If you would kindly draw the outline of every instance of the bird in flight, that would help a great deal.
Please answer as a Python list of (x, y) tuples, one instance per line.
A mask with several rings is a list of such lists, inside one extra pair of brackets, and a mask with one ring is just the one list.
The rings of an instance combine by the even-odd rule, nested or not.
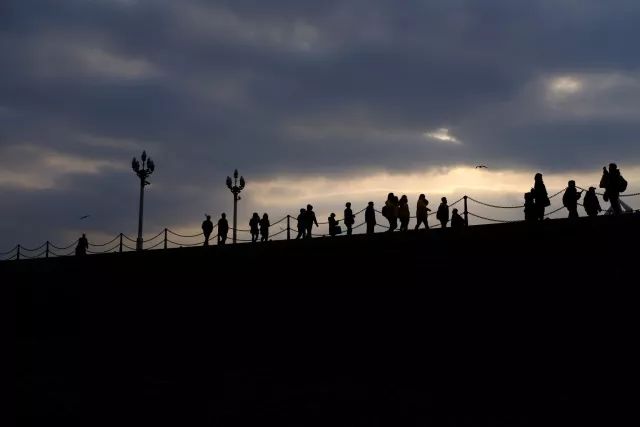
[(81, 217), (80, 216), (80, 220), (82, 220), (86, 219), (90, 217), (90, 215), (85, 215)]
[(489, 168), (485, 165), (479, 165), (475, 166), (476, 169), (487, 168), (487, 169)]

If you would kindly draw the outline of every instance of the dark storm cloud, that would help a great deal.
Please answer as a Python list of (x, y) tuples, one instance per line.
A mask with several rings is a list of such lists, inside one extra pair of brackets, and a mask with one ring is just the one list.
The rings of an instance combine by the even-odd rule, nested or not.
[[(162, 197), (200, 207), (199, 192), (211, 194), (210, 182), (221, 182), (236, 166), (253, 179), (289, 174), (358, 173), (369, 170), (411, 170), (450, 164), (490, 162), (497, 167), (558, 170), (597, 167), (607, 158), (639, 163), (638, 134), (640, 95), (640, 60), (635, 41), (640, 38), (638, 1), (571, 1), (553, 0), (532, 2), (451, 0), (439, 2), (407, 1), (200, 1), (90, 0), (46, 1), (14, 0), (0, 5), (0, 151), (24, 144), (45, 147), (63, 155), (127, 162), (146, 147), (159, 164), (158, 183), (168, 190)], [(104, 169), (99, 175), (65, 186), (64, 172), (48, 190), (16, 189), (5, 182), (0, 205), (6, 223), (39, 200), (67, 202), (100, 186), (102, 192), (125, 190), (114, 186), (123, 173)], [(552, 81), (565, 75), (577, 75), (579, 90), (551, 94)], [(446, 144), (423, 135), (444, 127), (463, 144)], [(90, 203), (98, 209), (105, 202), (93, 196)]]

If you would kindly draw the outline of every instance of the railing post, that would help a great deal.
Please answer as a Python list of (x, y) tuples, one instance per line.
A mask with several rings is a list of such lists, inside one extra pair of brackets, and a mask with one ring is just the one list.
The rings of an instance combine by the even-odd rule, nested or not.
[(49, 241), (46, 241), (45, 258), (49, 258)]
[(164, 231), (164, 249), (167, 249), (167, 228), (165, 228)]
[(468, 217), (467, 198), (468, 198), (466, 195), (463, 197), (464, 201), (464, 215), (465, 227), (468, 227)]
[(18, 243), (17, 250), (16, 260), (20, 260), (20, 251), (21, 247)]
[(288, 213), (287, 218), (287, 240), (290, 240), (290, 216)]
[(120, 233), (119, 246), (119, 252), (122, 253), (123, 251), (123, 233)]

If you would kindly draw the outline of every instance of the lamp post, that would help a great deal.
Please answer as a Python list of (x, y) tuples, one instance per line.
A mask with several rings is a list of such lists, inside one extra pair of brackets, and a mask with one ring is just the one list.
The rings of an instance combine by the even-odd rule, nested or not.
[(136, 244), (136, 250), (141, 251), (143, 248), (143, 240), (142, 236), (143, 222), (144, 187), (151, 184), (146, 179), (154, 172), (155, 165), (151, 158), (147, 156), (146, 151), (143, 151), (141, 156), (142, 164), (134, 157), (132, 161), (132, 170), (136, 173), (140, 180), (140, 189), (139, 210), (138, 233)]
[(238, 173), (237, 168), (234, 172), (234, 180), (232, 181), (231, 177), (228, 176), (226, 179), (226, 184), (230, 191), (233, 193), (234, 197), (233, 223), (233, 243), (236, 244), (237, 224), (237, 201), (240, 200), (239, 193), (243, 190), (245, 186), (245, 182), (244, 178), (240, 175), (238, 186)]

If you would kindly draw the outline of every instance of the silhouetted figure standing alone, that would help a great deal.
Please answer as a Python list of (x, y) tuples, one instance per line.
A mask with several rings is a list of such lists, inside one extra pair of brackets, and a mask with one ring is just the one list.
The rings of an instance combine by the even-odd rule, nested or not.
[(428, 223), (428, 212), (431, 211), (428, 207), (428, 201), (426, 198), (425, 194), (420, 194), (416, 207), (416, 219), (417, 223), (415, 227), (416, 231), (420, 226), (422, 223), (428, 231), (429, 228)]
[(313, 224), (315, 224), (317, 228), (319, 226), (316, 217), (315, 212), (313, 212), (313, 206), (309, 204), (307, 206), (306, 217), (305, 221), (307, 229), (306, 230), (306, 237), (308, 238), (312, 238), (312, 232)]
[(269, 218), (267, 213), (264, 213), (262, 218), (260, 221), (260, 227), (261, 241), (263, 242), (268, 241), (270, 223)]
[(533, 222), (537, 221), (537, 214), (536, 207), (534, 201), (533, 188), (531, 191), (524, 194), (524, 200), (525, 198), (524, 207), (525, 221), (529, 222)]
[(83, 233), (81, 238), (78, 239), (78, 242), (75, 251), (76, 256), (82, 256), (86, 255), (89, 246), (88, 239), (87, 239), (85, 234)]
[(400, 221), (400, 231), (407, 231), (410, 218), (410, 212), (408, 204), (408, 200), (406, 195), (404, 195), (399, 199), (398, 210), (398, 217)]
[(573, 219), (577, 219), (579, 216), (577, 208), (577, 202), (581, 197), (582, 191), (578, 192), (576, 188), (576, 184), (574, 180), (570, 180), (563, 196), (563, 204), (567, 209), (569, 213), (568, 218)]
[(298, 234), (296, 238), (297, 239), (303, 238), (305, 237), (306, 225), (306, 210), (302, 207), (299, 214), (297, 218), (297, 226)]
[(452, 210), (451, 223), (451, 228), (454, 229), (463, 229), (465, 226), (465, 222), (463, 218), (459, 215), (457, 207)]
[(352, 227), (355, 222), (355, 218), (352, 211), (350, 202), (347, 202), (345, 206), (346, 208), (344, 211), (344, 223), (346, 227), (347, 233), (348, 236), (352, 235)]
[(441, 200), (441, 204), (440, 204), (436, 214), (436, 218), (440, 221), (442, 228), (446, 228), (446, 226), (449, 220), (449, 207), (447, 203), (447, 198), (442, 196)]
[(252, 242), (253, 243), (257, 242), (259, 235), (260, 218), (258, 214), (259, 213), (254, 212), (251, 219), (250, 219), (249, 223)]
[(204, 246), (208, 246), (209, 242), (210, 236), (213, 230), (213, 223), (212, 223), (210, 215), (206, 215), (206, 219), (204, 220), (202, 224), (202, 228), (204, 236)]
[(370, 235), (374, 234), (374, 231), (376, 223), (374, 204), (371, 200), (365, 210), (366, 235)]
[(550, 206), (550, 202), (546, 188), (545, 183), (544, 185), (542, 174), (538, 172), (534, 177), (534, 181), (533, 196), (535, 201), (536, 215), (537, 220), (544, 220), (544, 212), (546, 207)]
[(612, 212), (615, 216), (623, 213), (619, 201), (620, 193), (626, 191), (627, 183), (621, 175), (620, 171), (615, 163), (610, 163), (608, 172), (606, 167), (603, 167), (603, 175), (600, 182), (600, 188), (605, 188), (605, 192), (603, 198), (605, 202), (610, 200)]
[(218, 222), (218, 245), (225, 245), (228, 233), (229, 228), (225, 213), (222, 213), (220, 218)]
[(602, 210), (597, 195), (595, 191), (595, 187), (589, 187), (584, 197), (583, 205), (586, 212), (589, 217), (596, 217)]
[(329, 233), (331, 237), (333, 237), (337, 234), (341, 233), (340, 227), (338, 226), (339, 220), (335, 220), (335, 213), (331, 213), (329, 217), (328, 216), (328, 221)]

